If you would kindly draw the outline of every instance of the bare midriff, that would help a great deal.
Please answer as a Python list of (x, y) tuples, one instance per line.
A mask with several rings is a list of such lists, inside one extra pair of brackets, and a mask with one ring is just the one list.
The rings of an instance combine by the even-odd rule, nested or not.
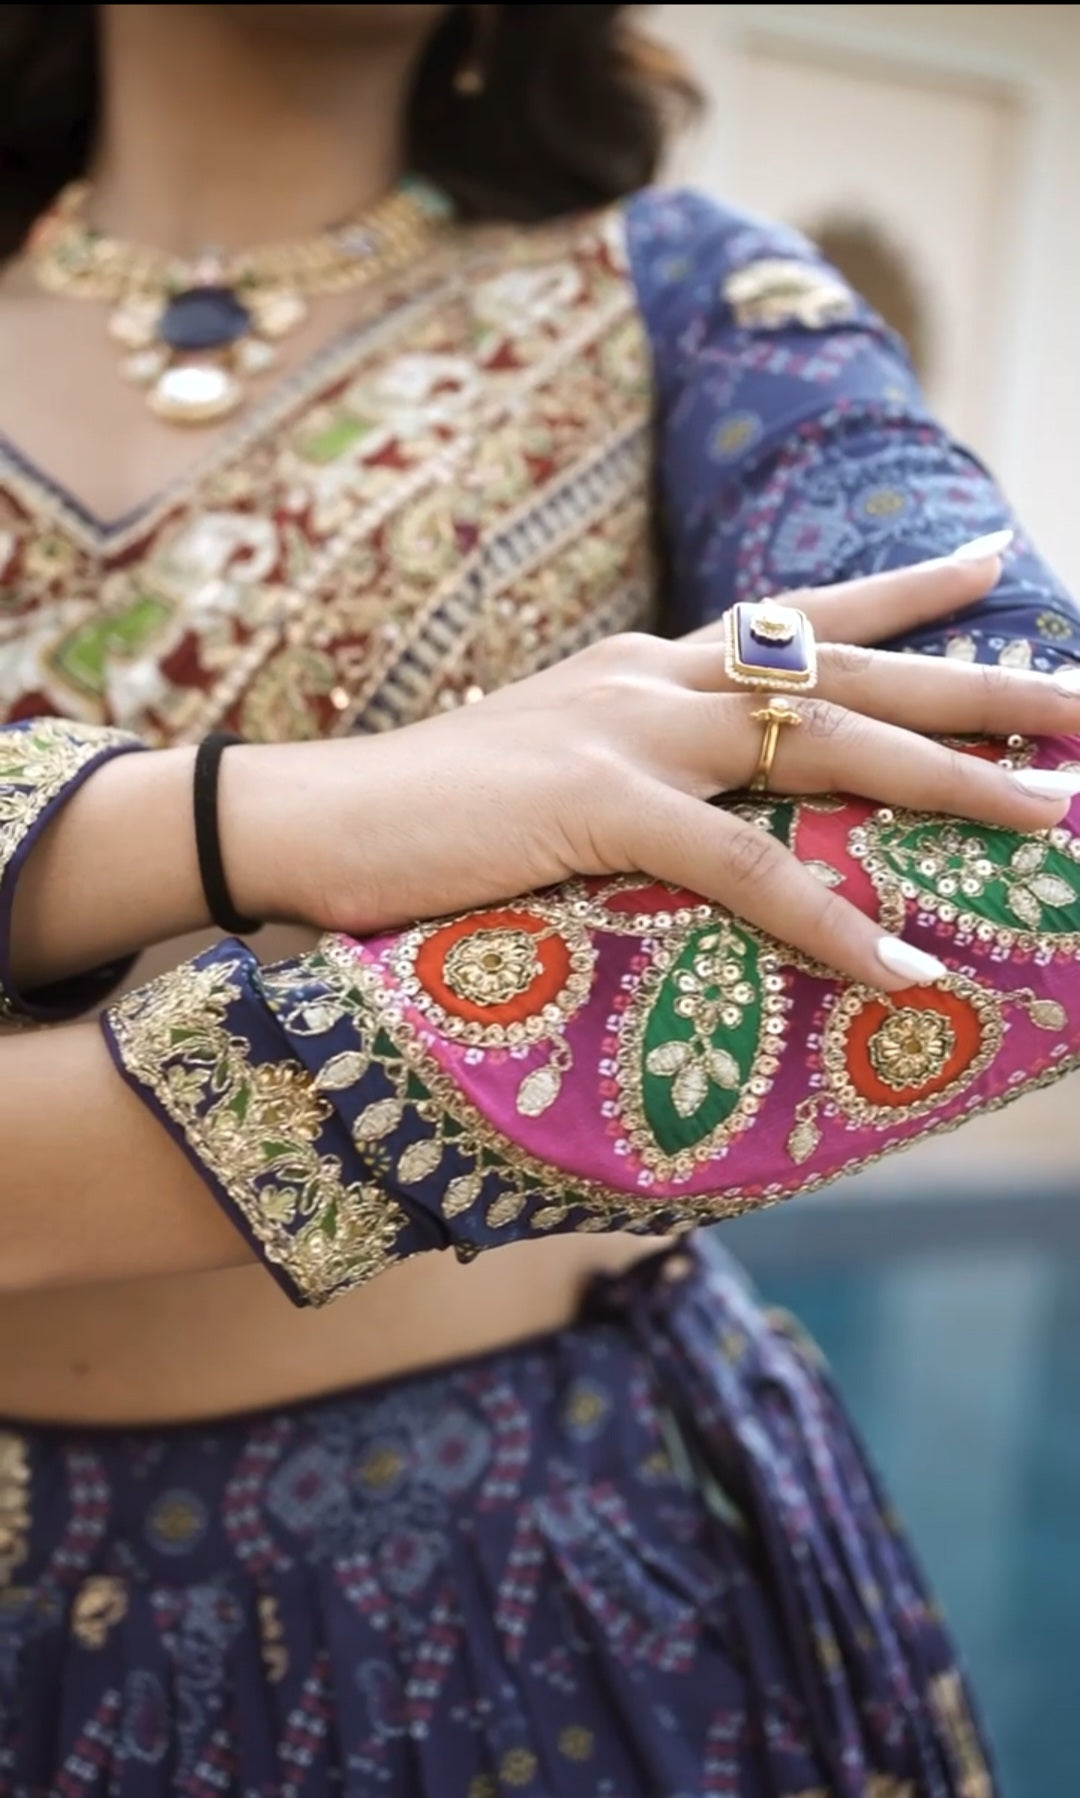
[[(0, 1300), (0, 1419), (96, 1424), (142, 1424), (219, 1416), (301, 1400), (487, 1352), (571, 1323), (592, 1276), (624, 1268), (658, 1246), (633, 1236), (563, 1236), (510, 1245), (463, 1266), (449, 1253), (430, 1253), (396, 1267), (365, 1287), (316, 1312), (296, 1309), (261, 1265), (199, 1275), (70, 1288)], [(258, 943), (266, 958), (295, 951), (303, 938), (269, 932)], [(138, 970), (140, 979), (178, 957), (175, 949), (145, 959)]]

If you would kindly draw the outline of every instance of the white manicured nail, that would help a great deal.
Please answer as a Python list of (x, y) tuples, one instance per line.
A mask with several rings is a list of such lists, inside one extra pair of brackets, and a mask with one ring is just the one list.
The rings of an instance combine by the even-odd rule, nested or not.
[(1010, 778), (1026, 794), (1040, 798), (1059, 799), (1072, 797), (1080, 793), (1080, 772), (1060, 770), (1024, 769), (1011, 771)]
[(1080, 667), (1072, 667), (1056, 673), (1053, 678), (1055, 685), (1069, 697), (1074, 697), (1080, 694)]
[(963, 544), (952, 552), (948, 559), (953, 562), (965, 563), (983, 560), (1003, 554), (1013, 540), (1014, 534), (1012, 528), (1006, 528), (978, 537)]
[(929, 983), (944, 977), (948, 971), (946, 965), (936, 957), (921, 950), (896, 937), (884, 936), (877, 941), (877, 952), (879, 959), (889, 972), (905, 978), (915, 984)]

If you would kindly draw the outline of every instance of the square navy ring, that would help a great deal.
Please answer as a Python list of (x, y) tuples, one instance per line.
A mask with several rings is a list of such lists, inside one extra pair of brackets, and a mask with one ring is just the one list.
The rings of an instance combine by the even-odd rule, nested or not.
[(815, 640), (811, 623), (803, 611), (770, 597), (757, 602), (738, 602), (725, 613), (725, 674), (733, 683), (765, 691), (812, 689), (818, 676)]

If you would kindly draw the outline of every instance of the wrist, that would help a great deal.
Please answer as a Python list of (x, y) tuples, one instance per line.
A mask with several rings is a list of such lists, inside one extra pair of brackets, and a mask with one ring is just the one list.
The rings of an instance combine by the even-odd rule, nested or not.
[(218, 782), (217, 811), (222, 863), (229, 896), (236, 911), (248, 918), (277, 923), (315, 923), (303, 889), (302, 872), (310, 857), (300, 824), (304, 809), (302, 751), (312, 745), (238, 743), (229, 747), (221, 759)]
[(385, 804), (393, 802), (375, 768), (386, 738), (366, 740), (230, 746), (221, 761), (218, 794), (218, 818), (223, 865), (231, 901), (239, 913), (261, 920), (325, 929), (344, 928), (346, 916), (357, 929), (375, 917), (373, 894), (359, 889), (375, 881), (370, 857), (353, 853), (354, 842), (383, 838), (386, 833)]

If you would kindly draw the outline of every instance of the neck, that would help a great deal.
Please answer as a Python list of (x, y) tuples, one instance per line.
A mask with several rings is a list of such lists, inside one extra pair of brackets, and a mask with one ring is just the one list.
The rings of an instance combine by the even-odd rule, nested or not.
[(390, 190), (401, 173), (401, 121), (417, 46), (407, 40), (259, 29), (257, 6), (247, 24), (243, 8), (202, 5), (108, 5), (102, 8), (103, 117), (92, 173), (94, 223), (116, 236), (188, 257), (212, 245), (230, 252), (316, 233), (372, 205)]

